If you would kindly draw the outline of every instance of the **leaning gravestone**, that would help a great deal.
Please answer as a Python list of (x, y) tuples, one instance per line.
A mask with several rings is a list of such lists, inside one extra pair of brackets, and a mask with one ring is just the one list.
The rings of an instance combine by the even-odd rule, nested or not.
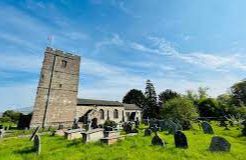
[(229, 152), (231, 147), (231, 145), (225, 138), (217, 136), (214, 136), (211, 141), (209, 149), (211, 151), (216, 151), (214, 152), (218, 151), (222, 151)]
[(41, 152), (41, 139), (39, 135), (35, 135), (34, 138), (34, 144), (33, 148), (34, 146), (34, 150), (39, 156)]
[(32, 134), (30, 138), (30, 142), (31, 141), (35, 138), (34, 137), (38, 131), (40, 127), (39, 126), (37, 127), (36, 128)]
[(175, 144), (176, 148), (188, 148), (188, 147), (187, 139), (184, 133), (180, 131), (177, 131), (174, 136)]
[(146, 130), (145, 128), (144, 136), (151, 136), (152, 132), (152, 130), (148, 128)]
[(212, 127), (209, 123), (204, 121), (204, 122), (201, 123), (202, 128), (204, 133), (207, 134), (214, 134), (213, 128)]
[(164, 144), (162, 140), (157, 134), (156, 132), (155, 135), (152, 139), (152, 145), (163, 146), (165, 146), (165, 142)]

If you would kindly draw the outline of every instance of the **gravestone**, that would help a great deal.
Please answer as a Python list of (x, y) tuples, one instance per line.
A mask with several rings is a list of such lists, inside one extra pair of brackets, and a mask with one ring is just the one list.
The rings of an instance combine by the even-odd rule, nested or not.
[(135, 123), (136, 128), (139, 128), (140, 122), (139, 123), (139, 118), (137, 116)]
[(41, 139), (39, 135), (35, 134), (34, 139), (34, 146), (33, 147), (35, 152), (39, 155), (40, 155), (41, 151)]
[(188, 148), (187, 138), (186, 137), (184, 133), (180, 131), (177, 131), (174, 135), (175, 144), (176, 148)]
[(105, 131), (113, 131), (114, 129), (114, 128), (110, 126), (106, 126), (104, 127)]
[(79, 129), (81, 127), (79, 127), (77, 118), (75, 118), (73, 124), (72, 129)]
[(211, 141), (210, 145), (209, 150), (214, 152), (219, 151), (229, 152), (231, 147), (231, 145), (225, 138), (218, 136), (214, 136)]
[(127, 134), (130, 133), (138, 133), (138, 131), (135, 127), (135, 123), (129, 122), (127, 124), (126, 122), (123, 126), (124, 130)]
[(4, 132), (6, 131), (2, 128), (1, 130), (0, 128), (0, 138), (1, 140), (4, 136)]
[(204, 133), (207, 134), (214, 134), (213, 128), (212, 127), (209, 123), (204, 121), (204, 122), (201, 123), (202, 128)]
[(153, 144), (151, 145), (160, 146), (165, 146), (165, 142), (164, 144), (162, 140), (157, 134), (156, 132), (155, 135), (152, 139), (151, 143)]
[(242, 131), (241, 131), (243, 136), (246, 136), (246, 121), (245, 119), (242, 123), (243, 127)]
[(36, 128), (32, 134), (29, 140), (31, 141), (35, 138), (34, 137), (38, 131), (40, 127), (39, 126), (37, 127)]
[(151, 136), (152, 132), (152, 130), (148, 128), (146, 130), (145, 128), (144, 136)]

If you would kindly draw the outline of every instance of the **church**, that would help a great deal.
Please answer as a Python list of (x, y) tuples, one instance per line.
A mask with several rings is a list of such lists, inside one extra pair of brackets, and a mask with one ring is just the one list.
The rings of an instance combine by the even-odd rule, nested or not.
[(56, 49), (49, 47), (47, 47), (44, 54), (44, 58), (40, 74), (40, 78), (37, 89), (35, 102), (34, 106), (33, 113), (30, 125), (31, 128), (39, 126), (44, 128), (51, 127), (57, 127), (61, 125), (67, 128), (72, 127), (75, 121), (83, 125), (90, 121), (93, 126), (103, 124), (106, 120), (110, 120), (114, 121), (118, 123), (128, 121), (141, 120), (141, 108), (140, 108), (134, 104), (126, 104), (116, 101), (99, 100), (87, 99), (82, 99), (77, 97), (78, 93), (79, 77), (80, 69), (80, 56), (69, 53)]

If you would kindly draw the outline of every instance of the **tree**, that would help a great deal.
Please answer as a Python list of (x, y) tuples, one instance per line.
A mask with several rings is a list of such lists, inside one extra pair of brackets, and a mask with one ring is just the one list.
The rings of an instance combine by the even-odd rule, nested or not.
[(178, 93), (169, 89), (166, 89), (166, 90), (162, 92), (158, 95), (159, 101), (159, 106), (162, 106), (162, 104), (169, 100), (180, 96)]
[(192, 120), (198, 117), (197, 111), (192, 101), (184, 97), (177, 97), (172, 99), (171, 99), (164, 103), (163, 107), (161, 110), (161, 118), (169, 118), (174, 120), (177, 119), (179, 120), (184, 129), (190, 129), (191, 127), (191, 120)]
[(146, 81), (145, 96), (145, 100), (144, 111), (143, 115), (146, 119), (147, 117), (151, 118), (158, 118), (159, 116), (159, 108), (157, 104), (157, 98), (155, 90), (153, 83), (149, 80)]
[(141, 90), (133, 89), (132, 89), (124, 96), (123, 101), (123, 103), (131, 104), (135, 104), (141, 108), (143, 107), (145, 101), (145, 97)]
[(210, 89), (207, 87), (199, 87), (198, 90), (198, 95), (200, 100), (205, 99), (208, 97), (207, 91)]
[(220, 112), (222, 111), (220, 110), (219, 109), (218, 104), (216, 100), (217, 99), (209, 98), (205, 98), (207, 99), (203, 99), (199, 101), (198, 106), (199, 112), (201, 117), (214, 117), (221, 116), (224, 114)]
[(19, 112), (17, 112), (12, 110), (8, 110), (4, 112), (2, 116), (3, 117), (9, 117), (10, 118), (12, 122), (17, 123), (20, 117), (21, 113)]
[(217, 97), (218, 107), (221, 108), (219, 109), (223, 111), (224, 115), (234, 114), (234, 105), (232, 103), (232, 95), (230, 94), (222, 94)]
[(188, 90), (187, 89), (186, 94), (185, 96), (190, 100), (194, 102), (199, 100), (197, 99), (199, 99), (197, 94), (192, 90)]
[(246, 106), (246, 79), (242, 80), (242, 81), (235, 84), (231, 87), (232, 96), (233, 102), (236, 106), (242, 106), (242, 105)]

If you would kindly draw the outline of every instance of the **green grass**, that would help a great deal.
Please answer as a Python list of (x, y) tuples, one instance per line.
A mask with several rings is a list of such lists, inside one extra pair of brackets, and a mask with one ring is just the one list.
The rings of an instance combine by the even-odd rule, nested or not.
[(240, 137), (240, 130), (233, 128), (229, 131), (224, 131), (224, 129), (214, 125), (214, 129), (216, 134), (224, 137), (232, 144), (231, 153), (212, 153), (208, 151), (208, 149), (212, 135), (204, 135), (196, 125), (194, 130), (184, 131), (188, 139), (189, 149), (179, 149), (174, 147), (174, 140), (172, 135), (166, 135), (164, 131), (158, 134), (169, 144), (164, 148), (155, 146), (151, 146), (151, 137), (143, 137), (143, 130), (136, 137), (128, 137), (124, 140), (110, 146), (105, 145), (98, 142), (96, 143), (83, 144), (80, 140), (70, 141), (66, 140), (62, 137), (52, 137), (48, 135), (41, 136), (42, 142), (42, 153), (38, 156), (32, 152), (32, 142), (28, 141), (28, 138), (10, 138), (0, 141), (0, 159), (3, 160), (29, 160), (34, 159), (57, 160), (129, 160), (127, 159), (136, 160), (181, 160), (190, 159), (205, 160), (203, 159), (212, 160), (218, 160), (222, 159), (229, 160), (246, 160), (246, 137)]

